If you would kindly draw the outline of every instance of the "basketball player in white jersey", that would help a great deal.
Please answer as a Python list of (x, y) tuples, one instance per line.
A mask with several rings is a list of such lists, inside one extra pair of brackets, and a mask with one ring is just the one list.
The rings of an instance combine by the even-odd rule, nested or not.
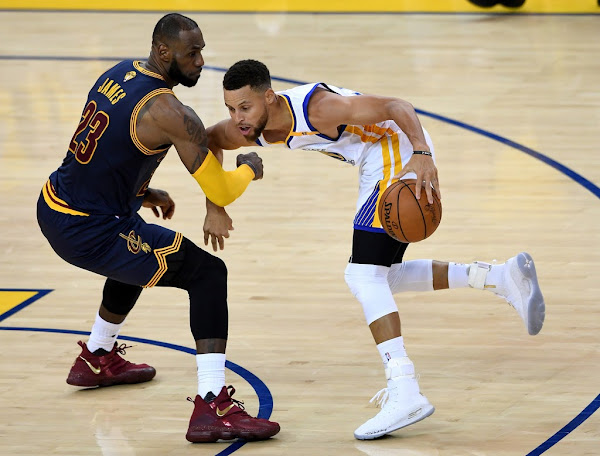
[[(230, 118), (208, 128), (209, 148), (218, 157), (222, 157), (222, 150), (250, 146), (285, 145), (290, 148), (318, 151), (360, 168), (359, 196), (354, 224), (352, 255), (345, 271), (346, 281), (351, 291), (360, 302), (385, 368), (388, 387), (376, 394), (383, 410), (355, 430), (356, 439), (374, 439), (424, 419), (434, 412), (434, 408), (420, 391), (413, 364), (407, 355), (401, 333), (400, 317), (392, 294), (409, 291), (429, 291), (449, 288), (470, 287), (492, 291), (510, 303), (518, 312), (530, 334), (535, 335), (541, 330), (545, 315), (545, 305), (538, 283), (533, 259), (526, 253), (521, 253), (502, 264), (494, 265), (478, 262), (472, 264), (448, 263), (431, 260), (401, 261), (407, 245), (397, 241), (385, 233), (378, 218), (376, 207), (380, 196), (394, 179), (415, 178), (424, 185), (416, 188), (417, 198), (423, 190), (432, 204), (432, 190), (441, 196), (431, 139), (423, 128), (411, 104), (397, 98), (367, 95), (321, 83), (303, 85), (277, 93), (272, 90), (269, 71), (265, 65), (253, 59), (236, 62), (225, 74), (223, 83), (225, 103), (230, 113)], [(218, 241), (221, 249), (231, 227), (231, 220), (223, 209), (210, 204), (204, 228), (206, 244), (210, 237), (215, 250)]]

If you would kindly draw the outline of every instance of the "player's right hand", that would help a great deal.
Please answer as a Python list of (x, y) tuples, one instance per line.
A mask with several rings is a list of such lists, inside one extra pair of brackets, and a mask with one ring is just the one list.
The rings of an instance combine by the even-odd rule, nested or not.
[(238, 154), (236, 162), (238, 167), (244, 164), (249, 165), (253, 170), (255, 174), (254, 180), (262, 179), (263, 175), (263, 165), (261, 157), (260, 158), (256, 152), (252, 152), (245, 154)]
[(210, 238), (213, 250), (217, 252), (217, 244), (220, 250), (224, 250), (224, 238), (229, 238), (229, 231), (234, 229), (231, 218), (230, 218), (225, 209), (216, 205), (207, 199), (206, 204), (207, 211), (203, 228), (204, 234), (204, 244), (207, 246)]

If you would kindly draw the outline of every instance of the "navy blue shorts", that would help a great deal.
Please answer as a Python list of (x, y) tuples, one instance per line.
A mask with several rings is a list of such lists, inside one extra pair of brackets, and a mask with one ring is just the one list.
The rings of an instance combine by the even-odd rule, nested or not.
[(158, 282), (167, 270), (167, 256), (180, 250), (183, 235), (158, 225), (146, 223), (137, 213), (133, 216), (121, 217), (110, 215), (88, 215), (65, 207), (55, 200), (45, 187), (38, 201), (37, 208), (37, 219), (42, 232), (56, 253), (62, 258), (73, 265), (121, 282), (146, 287), (152, 287)]

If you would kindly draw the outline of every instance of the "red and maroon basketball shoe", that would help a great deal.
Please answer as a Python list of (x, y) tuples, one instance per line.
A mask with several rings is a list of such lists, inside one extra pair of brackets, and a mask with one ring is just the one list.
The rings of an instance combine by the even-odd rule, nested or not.
[(215, 442), (220, 439), (227, 440), (238, 438), (249, 440), (262, 440), (270, 438), (279, 432), (280, 424), (263, 419), (251, 417), (244, 411), (243, 402), (231, 398), (235, 391), (233, 387), (223, 387), (219, 395), (208, 402), (197, 394), (195, 400), (187, 399), (195, 404), (194, 410), (190, 420), (189, 427), (186, 437), (188, 441), (196, 443), (203, 442)]
[(88, 350), (87, 346), (84, 342), (80, 341), (77, 343), (82, 347), (82, 351), (73, 364), (67, 379), (67, 383), (71, 385), (83, 387), (108, 386), (120, 384), (130, 384), (150, 381), (155, 376), (156, 372), (154, 368), (146, 364), (135, 364), (123, 359), (120, 355), (125, 355), (125, 348), (132, 348), (122, 344), (118, 347), (116, 341), (113, 348), (110, 352), (100, 356), (94, 354)]

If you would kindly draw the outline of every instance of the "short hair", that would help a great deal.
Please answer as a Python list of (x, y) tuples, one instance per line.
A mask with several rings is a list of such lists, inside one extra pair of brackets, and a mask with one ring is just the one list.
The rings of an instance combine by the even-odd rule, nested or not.
[(157, 23), (152, 34), (152, 40), (153, 44), (158, 44), (159, 41), (172, 41), (178, 39), (180, 31), (187, 31), (199, 28), (197, 23), (193, 20), (187, 17), (177, 13), (169, 13), (161, 18)]
[(268, 68), (262, 62), (250, 59), (237, 62), (228, 69), (223, 78), (223, 88), (226, 90), (236, 90), (249, 85), (253, 90), (263, 91), (271, 87), (271, 78)]

